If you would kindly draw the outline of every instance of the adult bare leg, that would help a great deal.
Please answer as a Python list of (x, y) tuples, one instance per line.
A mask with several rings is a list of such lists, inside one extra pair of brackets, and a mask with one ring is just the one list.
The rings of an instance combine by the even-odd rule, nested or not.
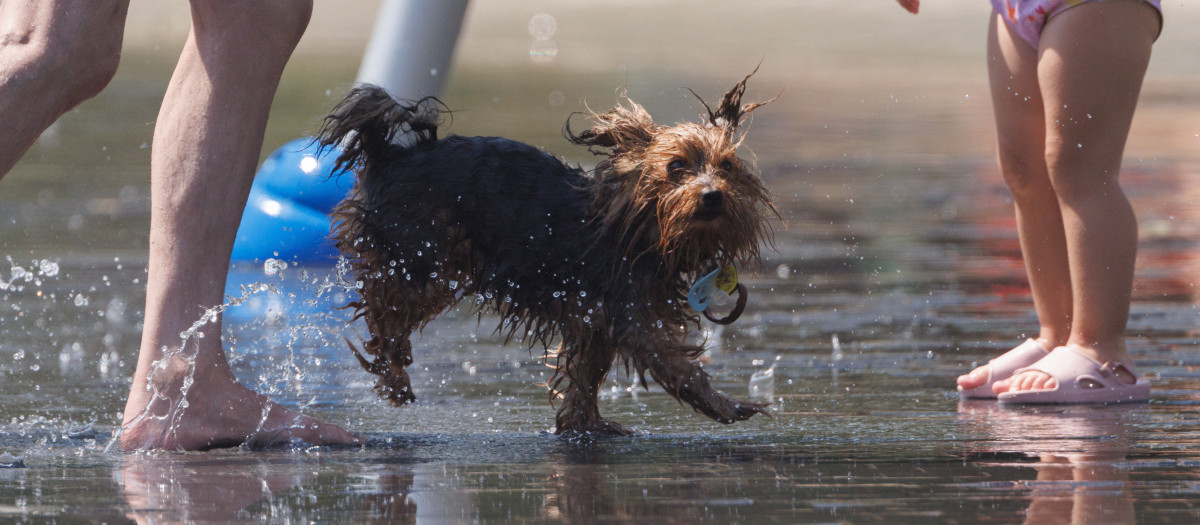
[(67, 111), (101, 91), (115, 74), (119, 60), (128, 0), (48, 0), (36, 2), (0, 2), (0, 123), (0, 178), (10, 171), (46, 128)]
[[(989, 78), (997, 128), (999, 166), (1013, 199), (1021, 248), (1039, 324), (1038, 342), (1048, 350), (1066, 343), (1072, 318), (1072, 296), (1065, 234), (1061, 215), (1045, 160), (1045, 116), (1037, 75), (1038, 51), (1012, 32), (997, 16), (993, 16), (989, 30), (988, 47)], [(986, 364), (958, 378), (957, 383), (964, 389), (975, 388), (987, 382), (989, 376)]]
[[(1134, 0), (1119, 0), (1078, 5), (1054, 17), (1043, 30), (1038, 63), (1038, 76), (1046, 114), (1046, 163), (1063, 218), (1069, 257), (1073, 320), (1067, 343), (1100, 362), (1117, 361), (1131, 363), (1125, 343), (1125, 330), (1129, 311), (1137, 243), (1136, 217), (1118, 182), (1123, 151), (1160, 21), (1155, 9)], [(1028, 372), (996, 385), (996, 392), (1049, 389), (1057, 386), (1054, 380), (1042, 372)]]
[(246, 2), (196, 0), (192, 2), (192, 28), (164, 100), (155, 131), (152, 158), (152, 200), (149, 271), (145, 325), (138, 363), (125, 411), (121, 445), (127, 449), (198, 449), (247, 443), (266, 444), (299, 439), (314, 444), (343, 444), (361, 441), (339, 427), (322, 423), (276, 404), (236, 382), (220, 342), (220, 315), (211, 316), (186, 339), (180, 337), (205, 315), (205, 308), (221, 304), (225, 277), (239, 219), (247, 197), (261, 147), (270, 105), (286, 62), (307, 25), (312, 5), (311, 0), (261, 0)]

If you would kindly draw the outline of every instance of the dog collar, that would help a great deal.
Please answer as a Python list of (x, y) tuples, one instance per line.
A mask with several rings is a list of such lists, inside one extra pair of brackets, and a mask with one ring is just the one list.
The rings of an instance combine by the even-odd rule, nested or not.
[[(739, 318), (745, 307), (748, 296), (747, 290), (738, 280), (737, 269), (733, 264), (718, 268), (698, 279), (691, 287), (688, 294), (688, 304), (694, 310), (702, 313), (706, 318), (715, 323), (725, 325), (731, 324)], [(737, 302), (733, 310), (726, 316), (722, 318), (714, 317), (708, 310), (713, 297), (717, 291), (732, 295), (736, 290), (737, 294)]]

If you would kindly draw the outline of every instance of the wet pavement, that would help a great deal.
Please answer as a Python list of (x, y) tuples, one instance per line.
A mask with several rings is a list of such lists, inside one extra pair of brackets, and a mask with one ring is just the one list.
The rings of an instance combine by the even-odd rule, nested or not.
[[(991, 402), (960, 403), (950, 386), (955, 375), (1020, 340), (1033, 323), (1011, 232), (1003, 226), (1009, 208), (987, 167), (956, 167), (939, 174), (927, 168), (902, 205), (874, 172), (807, 173), (767, 166), (767, 177), (786, 200), (787, 229), (781, 229), (763, 270), (750, 276), (751, 305), (739, 323), (709, 335), (713, 349), (708, 369), (721, 390), (749, 399), (751, 375), (773, 367), (768, 392), (774, 416), (723, 427), (679, 405), (655, 387), (643, 392), (620, 374), (604, 386), (603, 413), (639, 432), (634, 438), (569, 440), (554, 436), (540, 351), (502, 345), (489, 322), (459, 311), (435, 320), (416, 343), (416, 405), (395, 410), (374, 399), (369, 379), (343, 349), (341, 315), (307, 306), (330, 274), (327, 269), (289, 268), (280, 276), (258, 276), (280, 292), (256, 295), (229, 313), (228, 343), (239, 378), (263, 393), (364, 434), (370, 442), (362, 449), (231, 450), (184, 454), (123, 454), (106, 451), (130, 374), (137, 331), (137, 287), (145, 267), (137, 262), (60, 261), (58, 276), (40, 276), (7, 292), (0, 390), (0, 515), (20, 520), (80, 518), (223, 521), (613, 521), (872, 522), (877, 521), (1010, 522), (1040, 515), (1046, 524), (1094, 512), (1099, 522), (1190, 523), (1197, 517), (1200, 488), (1200, 349), (1194, 330), (1200, 316), (1188, 294), (1162, 292), (1190, 287), (1184, 259), (1194, 241), (1169, 234), (1149, 236), (1129, 340), (1139, 367), (1155, 381), (1153, 402), (1130, 407), (1000, 408)], [(950, 196), (977, 204), (950, 218), (939, 200)], [(853, 205), (833, 199), (834, 192), (859, 195)]]
[[(137, 76), (161, 70), (160, 60), (133, 56), (135, 67), (101, 103), (79, 110), (0, 185), (0, 338), (0, 522), (197, 522), (346, 523), (595, 522), (1195, 523), (1200, 519), (1200, 294), (1200, 173), (1192, 150), (1166, 156), (1132, 153), (1122, 178), (1139, 215), (1141, 243), (1128, 343), (1139, 367), (1153, 382), (1152, 402), (1135, 406), (1003, 408), (992, 402), (961, 403), (952, 388), (954, 376), (1024, 340), (1036, 327), (1013, 224), (1011, 205), (985, 146), (937, 148), (980, 126), (980, 102), (970, 102), (962, 122), (938, 128), (946, 115), (929, 116), (882, 96), (843, 108), (847, 119), (814, 119), (811, 103), (821, 87), (791, 89), (795, 96), (759, 110), (747, 140), (784, 216), (761, 268), (744, 277), (751, 297), (745, 316), (728, 328), (706, 327), (711, 351), (706, 367), (718, 387), (731, 395), (772, 403), (772, 416), (722, 426), (680, 405), (655, 386), (643, 391), (621, 373), (606, 382), (601, 411), (636, 432), (632, 438), (565, 439), (555, 436), (541, 349), (502, 344), (493, 321), (459, 309), (436, 319), (415, 342), (413, 381), (419, 402), (397, 410), (378, 400), (341, 338), (362, 333), (328, 305), (346, 299), (330, 268), (308, 265), (267, 276), (259, 263), (235, 267), (236, 278), (273, 285), (226, 312), (226, 345), (240, 380), (277, 400), (365, 435), (368, 445), (347, 450), (298, 445), (279, 449), (125, 454), (109, 450), (136, 357), (144, 289), (148, 142), (155, 94)], [(499, 86), (506, 96), (489, 96), (485, 78), (521, 76), (463, 65), (445, 97), (455, 107), (486, 109), (456, 116), (455, 132), (515, 135), (583, 163), (589, 158), (558, 138), (562, 120), (586, 98), (594, 107), (612, 99), (613, 87), (628, 79), (631, 95), (663, 120), (692, 119), (700, 107), (677, 91), (682, 84), (714, 97), (740, 75), (589, 73), (559, 79), (557, 70), (531, 69), (525, 84)], [(340, 80), (290, 80), (281, 92), (284, 127), (271, 130), (275, 145), (309, 130), (354, 69), (342, 67)], [(505, 97), (522, 91), (559, 91), (562, 99), (510, 102)], [(769, 98), (779, 90), (767, 67), (752, 95)], [(301, 58), (299, 76), (327, 66)], [(926, 135), (895, 146), (892, 132)], [(116, 133), (87, 122), (124, 121)], [(768, 369), (770, 380), (750, 385)], [(883, 145), (872, 151), (873, 131)]]

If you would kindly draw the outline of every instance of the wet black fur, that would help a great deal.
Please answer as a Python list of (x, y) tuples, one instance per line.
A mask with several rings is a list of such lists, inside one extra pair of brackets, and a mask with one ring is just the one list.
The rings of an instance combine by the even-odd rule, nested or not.
[[(339, 167), (358, 173), (355, 189), (334, 213), (336, 246), (350, 259), (363, 298), (351, 305), (365, 318), (374, 338), (363, 345), (371, 361), (355, 351), (364, 367), (381, 377), (377, 390), (397, 405), (415, 399), (404, 368), (412, 362), (409, 333), (465, 298), (480, 310), (499, 314), (501, 332), (532, 345), (563, 341), (560, 351), (546, 350), (557, 368), (550, 387), (561, 399), (557, 431), (590, 431), (625, 434), (627, 430), (600, 417), (596, 403), (597, 390), (615, 360), (642, 379), (646, 371), (672, 395), (726, 424), (765, 411), (763, 406), (730, 399), (710, 388), (706, 373), (693, 361), (704, 348), (684, 343), (687, 327), (699, 324), (696, 314), (686, 308), (686, 274), (664, 266), (650, 243), (605, 225), (593, 213), (598, 185), (594, 175), (529, 145), (498, 137), (436, 137), (442, 107), (432, 98), (409, 104), (396, 101), (380, 88), (362, 85), (352, 90), (327, 118), (317, 138), (327, 146), (340, 146)], [(405, 147), (392, 142), (403, 133), (412, 141)]]

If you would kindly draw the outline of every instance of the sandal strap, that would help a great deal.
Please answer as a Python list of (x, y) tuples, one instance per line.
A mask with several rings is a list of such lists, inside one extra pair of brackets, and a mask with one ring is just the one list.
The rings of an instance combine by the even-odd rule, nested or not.
[[(1036, 371), (1054, 378), (1057, 384), (1054, 389), (1046, 389), (1003, 393), (998, 396), (1000, 401), (1022, 403), (1104, 403), (1142, 401), (1149, 399), (1149, 382), (1142, 379), (1128, 366), (1116, 361), (1102, 363), (1070, 346), (1056, 348), (1046, 357), (1034, 364), (1015, 371), (1014, 376), (1029, 371)], [(1124, 382), (1116, 373), (1123, 368), (1136, 379), (1133, 383)], [(1085, 386), (1085, 380), (1094, 386)]]
[(959, 389), (960, 396), (969, 399), (992, 399), (996, 397), (991, 386), (997, 381), (1011, 377), (1014, 371), (1032, 364), (1045, 357), (1050, 353), (1042, 344), (1031, 338), (1020, 345), (991, 360), (987, 363), (988, 379), (984, 384), (972, 389)]
[[(988, 379), (992, 382), (1011, 377), (1014, 371), (1038, 361), (1049, 355), (1051, 351), (1045, 348), (1042, 344), (1031, 338), (1020, 345), (988, 362), (990, 378)], [(1006, 377), (994, 377), (997, 375), (1003, 375)]]

